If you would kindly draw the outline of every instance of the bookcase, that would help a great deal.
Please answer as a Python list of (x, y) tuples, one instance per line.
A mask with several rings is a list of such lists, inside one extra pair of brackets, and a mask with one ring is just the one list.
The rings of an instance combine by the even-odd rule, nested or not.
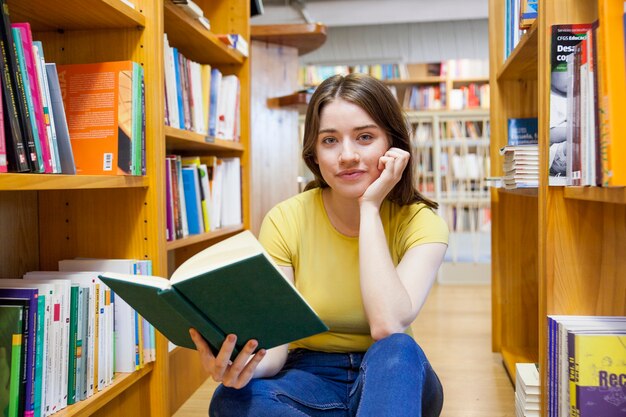
[(598, 18), (598, 8), (596, 0), (561, 0), (539, 2), (539, 17), (508, 58), (504, 62), (504, 22), (505, 0), (489, 0), (491, 108), (491, 140), (492, 174), (497, 177), (503, 173), (497, 150), (506, 144), (507, 117), (539, 117), (540, 181), (538, 189), (506, 191), (502, 189), (492, 189), (492, 315), (492, 348), (501, 353), (507, 370), (514, 378), (515, 362), (539, 362), (542, 383), (542, 412), (545, 416), (547, 337), (546, 316), (550, 314), (626, 315), (626, 280), (623, 275), (626, 265), (622, 247), (626, 239), (626, 193), (624, 188), (568, 187), (548, 187), (548, 172), (550, 65), (551, 24), (588, 23)]
[(489, 191), (485, 178), (488, 174), (490, 161), (489, 154), (489, 111), (485, 109), (468, 109), (464, 110), (422, 111), (407, 111), (407, 117), (413, 130), (412, 144), (416, 161), (414, 165), (414, 176), (417, 188), (426, 196), (436, 201), (439, 205), (439, 213), (447, 222), (451, 232), (449, 245), (444, 262), (439, 271), (438, 283), (488, 283), (490, 276), (490, 198)]
[[(36, 39), (43, 42), (47, 61), (60, 64), (128, 60), (136, 61), (144, 67), (146, 114), (146, 175), (141, 177), (43, 174), (0, 174), (0, 278), (18, 278), (30, 270), (56, 270), (58, 260), (77, 257), (151, 259), (154, 274), (164, 276), (197, 251), (227, 236), (247, 227), (249, 214), (248, 183), (249, 157), (248, 153), (250, 68), (248, 59), (228, 48), (216, 37), (216, 33), (239, 33), (249, 40), (249, 2), (245, 0), (196, 0), (211, 22), (211, 33), (181, 11), (169, 0), (8, 0), (11, 21), (29, 21)], [(242, 164), (243, 225), (174, 242), (165, 242), (165, 152), (193, 155), (239, 156)], [(241, 143), (225, 142), (164, 126), (164, 80), (163, 35), (166, 31), (172, 45), (178, 47), (189, 59), (216, 66), (225, 74), (236, 74), (241, 82)], [(54, 414), (58, 416), (170, 416), (204, 378), (194, 352), (178, 348), (169, 353), (167, 339), (157, 334), (156, 360), (133, 373), (116, 375), (113, 385), (93, 396)]]

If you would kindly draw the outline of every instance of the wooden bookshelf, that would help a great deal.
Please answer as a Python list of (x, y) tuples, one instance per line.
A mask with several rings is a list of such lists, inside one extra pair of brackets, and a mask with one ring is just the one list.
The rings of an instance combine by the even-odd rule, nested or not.
[(297, 48), (299, 55), (304, 55), (317, 49), (325, 43), (327, 37), (326, 32), (326, 26), (320, 23), (307, 23), (303, 24), (288, 24), (266, 25), (255, 25), (251, 27), (251, 40), (266, 42), (275, 45), (280, 45)]
[(220, 229), (206, 233), (190, 236), (185, 238), (167, 242), (166, 246), (168, 251), (172, 251), (177, 249), (203, 242), (210, 242), (221, 238), (226, 237), (244, 230), (243, 224)]
[(4, 173), (0, 175), (0, 190), (8, 191), (15, 190), (56, 190), (103, 189), (148, 187), (149, 181), (146, 177), (130, 176), (113, 176), (79, 175), (43, 174), (20, 174)]
[(166, 148), (168, 153), (185, 152), (185, 153), (192, 152), (213, 152), (222, 154), (225, 152), (232, 152), (241, 153), (245, 148), (241, 143), (227, 140), (221, 140), (208, 136), (185, 130), (175, 128), (165, 125), (164, 129), (166, 140)]
[[(59, 260), (77, 257), (106, 258), (151, 259), (153, 275), (167, 276), (169, 270), (194, 252), (249, 226), (249, 199), (250, 67), (249, 60), (220, 42), (214, 33), (238, 33), (249, 39), (249, 2), (245, 0), (196, 0), (211, 22), (213, 33), (188, 17), (168, 0), (131, 0), (134, 8), (121, 0), (8, 0), (12, 22), (25, 21), (31, 23), (35, 40), (42, 40), (47, 62), (62, 64), (130, 60), (140, 63), (145, 70), (146, 173), (144, 177), (36, 174), (0, 174), (0, 226), (4, 238), (0, 244), (0, 278), (17, 278), (32, 270), (57, 270)], [(169, 248), (165, 236), (165, 154), (170, 150), (187, 154), (239, 156), (242, 162), (243, 225), (179, 242)], [(163, 36), (165, 31), (174, 46), (190, 59), (219, 68), (225, 74), (236, 74), (241, 82), (241, 143), (221, 141), (163, 126), (165, 118)], [(171, 367), (167, 340), (157, 332), (156, 361), (130, 374), (117, 374), (112, 385), (93, 396), (58, 412), (57, 416), (113, 416), (168, 417), (202, 381), (188, 377), (183, 355), (176, 358), (176, 369)], [(182, 385), (189, 389), (183, 393), (178, 387)]]
[(12, 22), (28, 21), (34, 31), (76, 30), (111, 29), (145, 27), (146, 18), (140, 9), (140, 2), (133, 0), (135, 8), (129, 6), (121, 0), (68, 0), (64, 1), (32, 0), (27, 1), (15, 0), (9, 0), (8, 3)]
[[(618, 254), (626, 240), (626, 196), (624, 188), (602, 189), (591, 187), (552, 187), (548, 185), (551, 25), (556, 24), (590, 23), (597, 18), (597, 0), (560, 0), (539, 3), (539, 18), (508, 59), (504, 61), (504, 0), (489, 0), (492, 153), (494, 157), (506, 140), (507, 119), (513, 117), (539, 117), (540, 180), (536, 199), (501, 191), (492, 194), (492, 345), (494, 350), (502, 353), (507, 369), (511, 372), (515, 361), (538, 361), (542, 388), (542, 415), (547, 416), (546, 393), (549, 389), (546, 370), (548, 345), (546, 316), (551, 314), (626, 315), (626, 281), (623, 276), (626, 265), (626, 258)], [(501, 175), (501, 164), (492, 163), (492, 176)]]

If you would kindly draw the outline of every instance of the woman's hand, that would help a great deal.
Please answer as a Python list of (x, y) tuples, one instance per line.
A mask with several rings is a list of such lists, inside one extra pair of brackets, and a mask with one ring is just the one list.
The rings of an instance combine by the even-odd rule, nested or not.
[(252, 378), (256, 368), (266, 354), (266, 350), (262, 349), (254, 355), (254, 351), (258, 344), (256, 340), (249, 340), (233, 362), (229, 361), (237, 339), (235, 335), (231, 334), (227, 336), (219, 351), (217, 356), (214, 356), (206, 341), (195, 329), (191, 328), (189, 331), (192, 339), (200, 355), (202, 364), (204, 368), (216, 382), (221, 382), (224, 386), (239, 389), (247, 385)]
[(361, 206), (371, 203), (378, 209), (386, 197), (400, 180), (404, 171), (408, 164), (410, 157), (409, 153), (398, 148), (392, 147), (384, 155), (379, 158), (378, 169), (382, 171), (380, 177), (369, 186), (359, 200)]

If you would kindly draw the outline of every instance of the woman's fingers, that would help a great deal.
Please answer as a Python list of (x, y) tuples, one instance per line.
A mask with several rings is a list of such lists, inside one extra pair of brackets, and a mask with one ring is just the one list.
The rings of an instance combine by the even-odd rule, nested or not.
[[(225, 374), (222, 381), (224, 385), (232, 387), (236, 387), (238, 384), (242, 373), (258, 345), (258, 342), (255, 340), (249, 340), (246, 344), (242, 350), (237, 356), (228, 370)], [(243, 384), (247, 383), (247, 381)]]
[(266, 353), (266, 349), (261, 349), (250, 359), (242, 371), (239, 375), (237, 383), (234, 388), (241, 388), (248, 384), (248, 382), (252, 379), (254, 372), (261, 361), (264, 357)]
[(234, 349), (236, 343), (237, 337), (233, 334), (229, 334), (226, 338), (216, 358), (215, 357), (214, 365), (212, 371), (212, 375), (213, 379), (217, 382), (221, 382), (227, 369), (231, 363), (230, 358)]

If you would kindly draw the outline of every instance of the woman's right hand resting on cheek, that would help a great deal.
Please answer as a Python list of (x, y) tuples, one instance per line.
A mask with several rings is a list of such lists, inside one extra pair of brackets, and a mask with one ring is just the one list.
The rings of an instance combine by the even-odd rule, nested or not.
[(249, 340), (233, 362), (229, 361), (236, 342), (236, 336), (232, 334), (228, 335), (216, 357), (214, 356), (206, 341), (195, 329), (191, 328), (189, 331), (191, 337), (200, 355), (202, 364), (204, 368), (216, 382), (221, 382), (224, 386), (237, 389), (245, 387), (253, 377), (254, 372), (258, 365), (266, 354), (266, 349), (261, 349), (254, 355), (254, 351), (258, 345), (256, 340)]

